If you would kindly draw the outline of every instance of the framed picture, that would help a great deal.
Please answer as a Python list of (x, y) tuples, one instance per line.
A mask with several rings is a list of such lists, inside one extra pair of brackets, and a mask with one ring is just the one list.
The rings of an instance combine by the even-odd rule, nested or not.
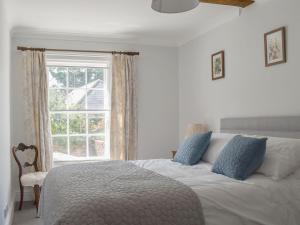
[(267, 33), (264, 35), (265, 49), (265, 63), (266, 67), (267, 67), (278, 64), (284, 63), (287, 61), (286, 58), (286, 30), (284, 26), (280, 28)]
[(223, 50), (212, 55), (212, 80), (215, 80), (220, 79), (225, 77), (225, 58), (224, 56), (225, 54)]

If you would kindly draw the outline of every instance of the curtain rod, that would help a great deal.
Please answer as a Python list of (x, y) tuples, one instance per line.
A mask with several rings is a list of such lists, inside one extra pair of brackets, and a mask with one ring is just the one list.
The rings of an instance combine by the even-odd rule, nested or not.
[(141, 54), (138, 52), (131, 52), (123, 51), (125, 52), (119, 51), (106, 51), (88, 50), (79, 50), (61, 49), (57, 49), (39, 48), (31, 48), (18, 46), (17, 49), (17, 50), (22, 51), (28, 51), (26, 50), (35, 51), (48, 51), (65, 52), (78, 52), (85, 53), (83, 52), (90, 53), (99, 53), (116, 54), (132, 55), (137, 55)]

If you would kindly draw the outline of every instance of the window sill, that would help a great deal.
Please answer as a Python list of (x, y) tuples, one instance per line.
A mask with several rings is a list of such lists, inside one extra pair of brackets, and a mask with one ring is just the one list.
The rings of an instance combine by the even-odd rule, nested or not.
[(57, 167), (67, 165), (77, 164), (84, 163), (91, 163), (98, 162), (109, 161), (109, 159), (90, 159), (85, 160), (74, 160), (58, 161), (54, 161), (53, 163), (53, 167)]

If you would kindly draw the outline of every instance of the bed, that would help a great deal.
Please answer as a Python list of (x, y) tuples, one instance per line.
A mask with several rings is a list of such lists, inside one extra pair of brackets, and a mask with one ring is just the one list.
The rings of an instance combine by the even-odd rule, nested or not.
[(211, 172), (212, 164), (203, 162), (193, 167), (183, 165), (166, 160), (148, 160), (144, 161), (136, 161), (135, 164), (172, 178), (181, 182), (191, 187), (201, 200), (206, 225), (239, 225), (243, 224), (248, 225), (296, 225), (300, 223), (300, 171), (284, 180), (277, 182), (258, 174), (252, 176), (245, 181), (239, 181), (220, 175), (215, 174)]
[[(142, 196), (147, 201), (152, 201), (153, 205), (159, 201), (161, 202), (153, 208), (148, 210), (155, 210), (161, 206), (167, 207), (170, 201), (174, 201), (170, 206), (168, 217), (174, 217), (173, 220), (165, 221), (160, 224), (160, 219), (152, 223), (134, 221), (131, 225), (138, 224), (161, 225), (159, 224), (169, 225), (173, 224), (188, 225), (200, 224), (213, 225), (225, 224), (232, 225), (295, 225), (300, 224), (300, 170), (295, 170), (295, 172), (284, 179), (276, 181), (261, 174), (255, 174), (245, 181), (239, 181), (220, 175), (211, 172), (212, 163), (202, 162), (194, 166), (185, 166), (167, 159), (159, 159), (157, 160), (143, 160), (130, 162), (131, 164), (147, 171), (151, 171), (160, 176), (167, 188), (155, 193), (155, 191), (151, 192), (151, 189)], [(300, 117), (262, 117), (258, 118), (227, 118), (221, 120), (221, 132), (226, 133), (258, 135), (300, 139)], [(49, 192), (51, 184), (45, 183), (42, 195), (40, 209), (41, 215), (46, 225), (64, 225), (68, 224), (77, 225), (73, 222), (68, 223), (66, 218), (62, 219), (60, 217), (68, 217), (74, 213), (67, 210), (62, 214), (55, 210), (65, 204), (67, 199), (73, 200), (75, 196), (68, 196), (68, 191), (63, 192), (60, 183), (67, 182), (68, 178), (64, 177), (67, 167), (63, 167), (56, 170), (57, 172), (56, 176), (52, 176), (52, 184), (55, 180), (57, 188), (52, 192), (52, 197), (49, 199)], [(182, 211), (190, 211), (188, 217), (199, 218), (199, 222), (186, 222), (176, 223), (175, 221), (180, 220), (183, 216)], [(95, 211), (89, 210), (88, 215), (81, 224), (96, 224), (91, 221), (87, 222), (100, 210)], [(117, 216), (131, 215), (131, 211), (136, 210), (129, 207), (127, 211), (122, 215), (116, 214)], [(199, 212), (197, 215), (197, 201), (189, 205), (196, 197), (199, 201)], [(81, 176), (88, 186), (89, 180), (84, 173)], [(91, 194), (91, 199), (97, 198), (97, 195)], [(191, 192), (180, 185), (181, 184), (189, 188)], [(73, 203), (88, 204), (80, 201)], [(177, 185), (179, 185), (175, 190), (171, 187)], [(119, 208), (121, 201), (116, 201)], [(104, 221), (103, 224), (114, 224)], [(95, 168), (96, 164), (88, 164)], [(63, 181), (59, 181), (59, 177), (63, 177)], [(172, 208), (172, 204), (180, 207)], [(132, 178), (127, 176), (127, 182)], [(100, 203), (95, 202), (95, 208)], [(142, 189), (151, 183), (148, 182)], [(77, 188), (75, 183), (72, 188)], [(158, 185), (154, 189), (160, 189)], [(61, 198), (66, 200), (60, 202)], [(184, 197), (190, 195), (188, 199)], [(114, 201), (117, 196), (113, 196)], [(203, 216), (205, 221), (201, 221)], [(125, 224), (121, 222), (119, 224)]]

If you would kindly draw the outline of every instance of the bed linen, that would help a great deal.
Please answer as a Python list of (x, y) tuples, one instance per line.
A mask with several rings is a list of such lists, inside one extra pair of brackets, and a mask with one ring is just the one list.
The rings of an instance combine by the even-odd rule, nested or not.
[(48, 174), (44, 182), (40, 202), (40, 215), (45, 225), (205, 225), (200, 200), (191, 188), (177, 181), (140, 167), (130, 162), (114, 161), (109, 161), (105, 162), (100, 162), (70, 165), (52, 169)]
[(151, 170), (168, 177), (172, 178), (185, 184), (192, 188), (201, 201), (206, 225), (300, 225), (300, 172), (299, 170), (294, 174), (280, 181), (274, 181), (270, 178), (263, 175), (257, 174), (253, 175), (245, 181), (240, 181), (229, 178), (222, 175), (215, 174), (211, 172), (212, 165), (208, 163), (202, 162), (194, 166), (186, 166), (169, 160), (164, 159), (160, 160), (150, 160), (134, 161), (133, 163), (143, 168)]

